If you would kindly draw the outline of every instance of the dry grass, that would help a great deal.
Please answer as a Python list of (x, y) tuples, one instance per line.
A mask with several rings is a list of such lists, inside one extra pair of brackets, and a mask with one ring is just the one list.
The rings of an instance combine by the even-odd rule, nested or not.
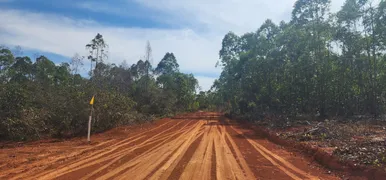
[(332, 153), (344, 160), (349, 160), (359, 164), (368, 165), (386, 168), (386, 122), (381, 121), (367, 120), (356, 121), (350, 120), (326, 120), (324, 121), (307, 121), (307, 123), (301, 122), (297, 122), (293, 123), (289, 126), (276, 126), (271, 124), (271, 130), (275, 131), (282, 138), (295, 140), (305, 143), (315, 144), (320, 147), (330, 148), (334, 149)]

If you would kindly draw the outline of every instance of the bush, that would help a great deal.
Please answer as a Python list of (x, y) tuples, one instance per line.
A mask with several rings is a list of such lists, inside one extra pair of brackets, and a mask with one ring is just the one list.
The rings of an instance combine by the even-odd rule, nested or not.
[(98, 93), (95, 97), (94, 114), (94, 121), (93, 126), (95, 131), (98, 132), (103, 131), (110, 128), (115, 127), (118, 125), (123, 124), (127, 121), (126, 117), (130, 117), (129, 113), (133, 112), (133, 107), (136, 103), (130, 99), (130, 98), (121, 94), (114, 92), (107, 92), (103, 91)]
[[(84, 78), (77, 74), (73, 74), (81, 63), (81, 59), (75, 60), (71, 64), (65, 63), (58, 65), (43, 56), (38, 57), (34, 62), (28, 57), (14, 57), (10, 51), (0, 48), (0, 103), (0, 140), (20, 140), (37, 139), (43, 136), (66, 137), (87, 134), (88, 120), (91, 110), (89, 103), (91, 97), (95, 95), (92, 130), (94, 132), (101, 132), (117, 126), (138, 123), (151, 122), (156, 117), (173, 114), (179, 111), (189, 110), (187, 105), (193, 100), (196, 83), (193, 76), (175, 72), (167, 75), (171, 81), (158, 81), (150, 72), (149, 62), (141, 61), (129, 68), (98, 62), (89, 79)], [(172, 80), (178, 78), (178, 83)], [(159, 86), (164, 83), (165, 87)]]

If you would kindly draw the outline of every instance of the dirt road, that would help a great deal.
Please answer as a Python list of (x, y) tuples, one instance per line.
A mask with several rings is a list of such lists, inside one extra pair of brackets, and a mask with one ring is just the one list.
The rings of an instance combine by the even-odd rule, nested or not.
[(268, 141), (255, 135), (252, 131), (240, 128), (237, 124), (223, 119), (213, 112), (179, 119), (167, 119), (161, 120), (156, 123), (129, 129), (121, 128), (105, 133), (93, 136), (93, 143), (89, 145), (82, 139), (60, 142), (38, 142), (16, 147), (0, 149), (0, 179), (144, 179), (260, 179), (339, 179), (301, 155), (291, 153)]

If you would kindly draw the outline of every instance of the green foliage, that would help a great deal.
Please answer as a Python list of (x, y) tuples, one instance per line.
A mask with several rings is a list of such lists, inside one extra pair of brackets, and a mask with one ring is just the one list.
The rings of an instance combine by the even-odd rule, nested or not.
[(220, 53), (220, 64), (223, 70), (219, 79), (215, 81), (213, 88), (215, 95), (226, 111), (252, 118), (271, 113), (284, 115), (292, 117), (301, 114), (318, 114), (322, 116), (350, 116), (356, 114), (371, 114), (375, 116), (385, 112), (386, 104), (386, 98), (384, 94), (386, 76), (385, 67), (386, 50), (385, 37), (385, 1), (380, 2), (379, 6), (374, 6), (368, 1), (347, 0), (341, 10), (334, 15), (329, 12), (329, 0), (298, 0), (295, 4), (290, 22), (277, 25), (270, 20), (265, 21), (257, 31), (239, 36), (231, 32), (224, 36)]
[[(5, 48), (0, 48), (0, 140), (23, 140), (36, 139), (47, 136), (66, 137), (86, 134), (88, 118), (92, 109), (89, 103), (91, 97), (96, 96), (92, 112), (93, 116), (92, 132), (101, 132), (120, 125), (149, 122), (158, 117), (168, 116), (181, 112), (196, 110), (198, 105), (195, 99), (195, 95), (198, 83), (192, 74), (179, 73), (177, 60), (172, 53), (166, 53), (157, 68), (159, 75), (156, 79), (153, 68), (148, 60), (144, 61), (140, 60), (129, 68), (125, 65), (105, 64), (105, 50), (108, 46), (99, 33), (86, 47), (89, 49), (91, 62), (96, 64), (95, 68), (91, 66), (89, 78), (85, 78), (77, 74), (83, 64), (83, 58), (76, 54), (70, 63), (63, 63), (58, 66), (45, 56), (40, 56), (34, 62), (28, 57), (14, 57), (11, 51)], [(146, 57), (151, 57), (151, 50), (148, 49)]]
[(104, 40), (102, 35), (98, 33), (91, 41), (90, 43), (86, 45), (86, 47), (89, 51), (89, 55), (88, 58), (91, 62), (96, 62), (96, 64), (103, 62), (103, 58), (104, 58), (107, 56), (105, 50), (107, 47), (107, 45)]
[(126, 121), (130, 120), (126, 118), (130, 117), (130, 114), (135, 103), (128, 97), (116, 92), (107, 91), (103, 91), (97, 93), (94, 109), (94, 122), (93, 126), (95, 129), (95, 131), (101, 131), (117, 126), (127, 124)]
[(169, 74), (180, 71), (179, 70), (179, 66), (177, 62), (176, 58), (173, 53), (169, 53), (169, 52), (165, 54), (165, 55), (160, 62), (156, 68), (155, 71), (157, 74)]

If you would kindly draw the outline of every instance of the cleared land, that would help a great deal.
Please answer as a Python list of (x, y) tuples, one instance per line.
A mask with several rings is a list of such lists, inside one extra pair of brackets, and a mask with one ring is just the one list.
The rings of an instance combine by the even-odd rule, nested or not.
[(147, 124), (143, 126), (118, 128), (102, 134), (94, 135), (92, 144), (87, 144), (84, 139), (75, 139), (59, 142), (38, 142), (23, 144), (18, 147), (13, 147), (18, 144), (5, 145), (0, 151), (0, 179), (277, 179), (339, 179), (304, 156), (286, 150), (272, 143), (261, 137), (256, 136), (251, 130), (241, 128), (237, 123), (228, 120), (215, 113), (197, 113), (183, 116), (178, 119), (164, 119), (152, 124)]

